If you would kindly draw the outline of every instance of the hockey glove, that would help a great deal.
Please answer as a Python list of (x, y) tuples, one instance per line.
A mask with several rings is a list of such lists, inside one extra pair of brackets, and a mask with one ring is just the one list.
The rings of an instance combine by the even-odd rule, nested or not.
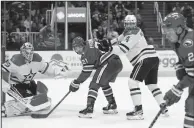
[(167, 102), (167, 106), (169, 106), (173, 105), (173, 104), (178, 102), (180, 99), (183, 92), (183, 90), (179, 89), (174, 85), (168, 92), (167, 91), (164, 97), (164, 100), (168, 101)]
[(182, 80), (185, 75), (187, 74), (182, 64), (176, 64), (175, 67), (176, 72), (176, 76), (178, 80)]
[(80, 83), (76, 80), (73, 80), (70, 85), (69, 90), (73, 92), (76, 92), (79, 88)]
[(105, 52), (112, 51), (112, 46), (110, 40), (103, 40), (99, 41), (98, 47), (100, 50)]

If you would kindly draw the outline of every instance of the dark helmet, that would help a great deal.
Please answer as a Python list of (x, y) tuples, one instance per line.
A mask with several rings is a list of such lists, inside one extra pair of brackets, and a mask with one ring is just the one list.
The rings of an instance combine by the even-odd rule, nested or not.
[(180, 27), (185, 28), (186, 26), (186, 19), (182, 14), (175, 12), (169, 14), (164, 18), (163, 23), (163, 27), (170, 28), (175, 28)]

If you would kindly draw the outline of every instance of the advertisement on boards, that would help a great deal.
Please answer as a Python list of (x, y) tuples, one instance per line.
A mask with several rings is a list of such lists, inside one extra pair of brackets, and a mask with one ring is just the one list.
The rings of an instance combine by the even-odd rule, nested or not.
[[(82, 69), (82, 65), (80, 60), (80, 56), (78, 55), (73, 51), (37, 51), (37, 53), (41, 55), (44, 60), (50, 63), (51, 65), (56, 66), (62, 67), (64, 65), (68, 65), (68, 66), (71, 70), (71, 71), (75, 72), (76, 76), (77, 74), (78, 76)], [(165, 76), (168, 75), (173, 75), (175, 72), (174, 68), (174, 64), (178, 61), (178, 58), (175, 52), (173, 51), (157, 51), (160, 61), (159, 70), (159, 75)], [(125, 55), (120, 56), (121, 59), (123, 64), (123, 69), (121, 73), (120, 72), (121, 76), (123, 76), (128, 77), (133, 68), (131, 64), (129, 62)], [(6, 57), (11, 58), (12, 55), (17, 54), (20, 52), (11, 51), (7, 51), (6, 53)]]

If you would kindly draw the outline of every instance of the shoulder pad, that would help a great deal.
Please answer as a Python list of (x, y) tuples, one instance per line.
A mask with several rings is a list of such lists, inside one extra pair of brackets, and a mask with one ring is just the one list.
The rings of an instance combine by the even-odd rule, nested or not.
[(25, 64), (25, 60), (23, 56), (20, 54), (16, 54), (12, 56), (11, 61), (13, 63), (18, 66), (24, 65)]
[(37, 53), (34, 53), (33, 56), (33, 60), (31, 61), (36, 62), (41, 62), (42, 61), (42, 57)]

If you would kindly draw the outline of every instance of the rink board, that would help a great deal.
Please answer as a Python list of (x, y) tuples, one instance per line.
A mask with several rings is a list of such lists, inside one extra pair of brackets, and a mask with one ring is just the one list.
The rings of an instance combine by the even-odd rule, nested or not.
[[(80, 56), (78, 55), (73, 51), (36, 51), (36, 53), (40, 54), (45, 61), (50, 62), (56, 66), (59, 65), (64, 64), (64, 63), (68, 65), (73, 73), (73, 75), (69, 76), (70, 78), (75, 77), (77, 77), (82, 69), (82, 65), (80, 60)], [(178, 58), (175, 52), (173, 51), (166, 50), (164, 51), (157, 51), (160, 61), (159, 70), (159, 76), (164, 77), (162, 76), (167, 76), (167, 77), (171, 76), (175, 76), (174, 64), (178, 61)], [(121, 77), (128, 77), (130, 74), (133, 68), (132, 66), (129, 62), (125, 55), (121, 55), (120, 57), (122, 61), (123, 65), (123, 69), (119, 75)], [(17, 54), (20, 52), (12, 51), (7, 51), (6, 53), (6, 57), (11, 58), (13, 54)], [(49, 78), (46, 76), (42, 75), (38, 74), (37, 76), (36, 74), (36, 78)]]

